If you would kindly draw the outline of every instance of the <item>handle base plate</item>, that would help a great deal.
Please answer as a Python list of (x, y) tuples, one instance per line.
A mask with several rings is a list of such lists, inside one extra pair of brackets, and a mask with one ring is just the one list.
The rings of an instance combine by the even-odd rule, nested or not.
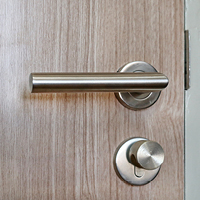
[[(158, 99), (160, 95), (161, 91), (157, 91), (159, 92), (141, 93), (131, 92), (133, 93), (127, 92), (123, 92), (115, 93), (115, 95), (119, 102), (124, 106), (129, 109), (135, 110), (139, 110), (147, 108), (153, 105)], [(119, 74), (121, 72), (127, 73), (126, 72), (140, 73), (145, 72), (154, 73), (158, 71), (155, 68), (149, 64), (145, 62), (139, 61), (135, 61), (137, 62), (133, 62), (129, 63), (122, 67), (118, 69)]]

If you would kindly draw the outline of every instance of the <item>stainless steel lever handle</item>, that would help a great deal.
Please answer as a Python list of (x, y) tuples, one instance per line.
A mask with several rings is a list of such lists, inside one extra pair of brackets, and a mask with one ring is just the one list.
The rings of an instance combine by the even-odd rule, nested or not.
[(30, 76), (30, 87), (32, 93), (47, 93), (70, 92), (140, 92), (140, 93), (152, 91), (160, 91), (166, 87), (168, 83), (166, 76), (160, 73), (31, 73)]
[[(122, 73), (31, 73), (29, 79), (30, 89), (32, 93), (43, 93), (78, 92), (114, 92), (118, 94), (127, 93), (131, 94), (132, 97), (136, 99), (138, 98), (142, 99), (141, 96), (145, 98), (151, 94), (155, 92), (159, 93), (163, 89), (168, 85), (168, 79), (164, 74), (156, 72), (156, 70), (150, 65), (146, 63), (142, 62), (134, 62), (122, 67), (125, 68), (129, 65), (128, 69), (132, 71), (118, 71)], [(137, 70), (135, 71), (131, 68), (137, 68), (141, 65), (143, 66), (142, 70)], [(144, 66), (148, 66), (151, 70), (144, 71)], [(118, 100), (123, 99), (120, 97), (118, 97)], [(132, 73), (134, 72), (143, 72), (141, 73)]]

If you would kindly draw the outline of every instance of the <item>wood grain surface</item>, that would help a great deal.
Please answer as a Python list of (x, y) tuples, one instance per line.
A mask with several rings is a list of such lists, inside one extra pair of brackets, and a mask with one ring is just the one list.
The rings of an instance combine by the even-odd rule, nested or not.
[[(153, 200), (175, 200), (183, 199), (184, 189), (184, 49), (184, 0), (125, 0), (121, 1), (109, 0), (27, 0), (2, 0), (0, 8), (0, 49), (1, 55), (0, 64), (0, 200), (30, 199), (83, 200), (87, 199), (100, 200), (124, 200), (128, 199)], [(113, 93), (61, 94), (30, 94), (28, 83), (28, 77), (31, 72), (115, 72), (120, 67), (129, 62), (140, 60), (150, 63), (159, 71), (168, 76), (170, 84), (162, 93), (160, 98), (155, 105), (142, 111), (130, 111), (118, 103)], [(115, 173), (112, 162), (115, 149), (123, 140), (136, 136), (145, 137), (161, 144), (165, 151), (165, 161), (158, 176), (149, 184), (139, 187), (134, 187), (126, 184), (119, 179)]]

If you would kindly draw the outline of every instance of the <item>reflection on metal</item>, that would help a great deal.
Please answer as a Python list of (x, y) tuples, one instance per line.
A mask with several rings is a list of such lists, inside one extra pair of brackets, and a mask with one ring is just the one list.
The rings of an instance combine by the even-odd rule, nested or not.
[(129, 160), (136, 166), (144, 169), (151, 170), (155, 169), (159, 167), (160, 167), (164, 160), (164, 152), (161, 146), (157, 143), (156, 142), (147, 140), (148, 141), (143, 140), (135, 143), (130, 147), (129, 152)]
[(148, 183), (154, 179), (157, 175), (164, 160), (164, 152), (161, 146), (156, 142), (147, 140), (148, 139), (142, 138), (132, 138), (128, 140), (127, 140), (120, 144), (115, 152), (114, 158), (113, 162), (115, 170), (120, 179), (121, 179), (127, 183), (133, 185), (143, 185)]
[(31, 73), (29, 79), (30, 89), (32, 93), (49, 93), (72, 92), (115, 92), (115, 94), (120, 103), (126, 107), (134, 110), (146, 108), (154, 104), (158, 98), (161, 92), (168, 84), (168, 78), (163, 74), (158, 72), (150, 65), (144, 62), (133, 62), (126, 65), (119, 70), (118, 73)]
[(189, 42), (190, 39), (189, 32), (188, 30), (185, 30), (185, 90), (188, 90), (190, 87), (190, 67), (189, 56), (190, 58), (189, 53), (190, 53)]
[[(141, 92), (139, 91), (127, 92), (123, 92), (115, 93), (115, 95), (119, 102), (126, 107), (130, 109), (137, 110), (144, 109), (149, 107), (153, 105), (158, 99), (160, 95), (161, 91), (162, 90), (151, 90), (151, 92), (146, 91)], [(118, 70), (118, 72), (123, 73), (131, 73), (131, 72), (138, 75), (141, 74), (150, 74), (151, 78), (152, 78), (151, 81), (153, 81), (154, 77), (155, 74), (159, 74), (155, 68), (149, 64), (145, 62), (140, 62), (142, 61), (138, 62), (133, 62), (126, 65), (122, 67)], [(162, 82), (166, 87), (168, 84), (168, 80), (166, 76), (165, 77)], [(150, 84), (148, 82), (144, 82), (145, 86), (146, 85)], [(161, 83), (156, 81), (155, 84), (158, 85)]]

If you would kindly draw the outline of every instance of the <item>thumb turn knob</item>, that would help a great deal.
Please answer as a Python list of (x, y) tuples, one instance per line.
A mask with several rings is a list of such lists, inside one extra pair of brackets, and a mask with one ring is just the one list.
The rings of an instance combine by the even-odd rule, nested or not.
[(136, 166), (147, 170), (152, 170), (157, 168), (160, 167), (164, 160), (164, 152), (162, 147), (156, 142), (148, 140), (142, 140), (144, 141), (139, 141), (131, 145), (129, 152), (129, 158), (131, 163)]
[(122, 142), (116, 149), (113, 161), (115, 171), (119, 178), (131, 185), (143, 185), (148, 183), (154, 179), (156, 177), (160, 170), (162, 164), (164, 160), (164, 153), (163, 149), (157, 142), (151, 141), (145, 138), (138, 137), (136, 138), (131, 138)]

